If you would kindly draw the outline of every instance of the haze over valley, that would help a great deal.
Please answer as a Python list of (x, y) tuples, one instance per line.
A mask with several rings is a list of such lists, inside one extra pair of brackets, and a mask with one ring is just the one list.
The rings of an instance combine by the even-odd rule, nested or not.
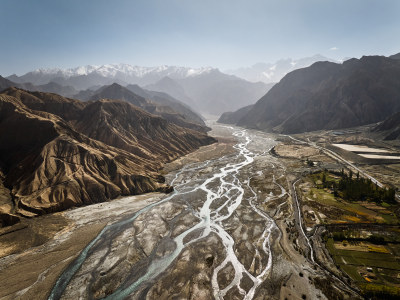
[(394, 38), (400, 34), (399, 2), (392, 0), (316, 1), (310, 0), (288, 1), (126, 1), (5, 1), (0, 12), (0, 23), (5, 30), (2, 40), (0, 70), (0, 299), (304, 299), (399, 299), (400, 293), (400, 43)]

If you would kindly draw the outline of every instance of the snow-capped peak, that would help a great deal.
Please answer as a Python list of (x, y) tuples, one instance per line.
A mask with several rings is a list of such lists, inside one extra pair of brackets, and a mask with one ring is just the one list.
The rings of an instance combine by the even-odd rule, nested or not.
[(50, 69), (38, 69), (33, 71), (33, 73), (50, 74), (58, 74), (66, 78), (75, 76), (86, 75), (93, 73), (98, 74), (104, 77), (114, 78), (118, 75), (132, 77), (130, 76), (142, 78), (148, 75), (156, 75), (168, 76), (172, 78), (183, 78), (211, 72), (214, 68), (209, 67), (195, 68), (182, 67), (162, 65), (163, 66), (150, 67), (134, 66), (122, 63), (120, 64), (107, 64), (99, 66), (94, 65), (80, 66), (75, 68), (63, 69), (56, 68)]

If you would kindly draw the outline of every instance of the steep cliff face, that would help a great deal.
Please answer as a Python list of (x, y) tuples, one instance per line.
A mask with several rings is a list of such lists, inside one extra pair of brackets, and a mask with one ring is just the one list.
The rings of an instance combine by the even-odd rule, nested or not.
[[(178, 127), (159, 117), (150, 114), (126, 102), (109, 100), (102, 100), (85, 104), (72, 99), (67, 99), (53, 94), (39, 93), (30, 93), (18, 90), (10, 90), (5, 94), (0, 94), (0, 167), (2, 183), (2, 194), (6, 195), (8, 189), (15, 205), (10, 209), (6, 209), (5, 202), (11, 199), (2, 197), (0, 216), (3, 224), (16, 214), (32, 216), (66, 209), (70, 207), (99, 202), (125, 195), (139, 194), (154, 191), (170, 191), (171, 187), (164, 183), (164, 178), (157, 172), (163, 163), (214, 141), (205, 134)], [(7, 207), (12, 207), (10, 202)]]

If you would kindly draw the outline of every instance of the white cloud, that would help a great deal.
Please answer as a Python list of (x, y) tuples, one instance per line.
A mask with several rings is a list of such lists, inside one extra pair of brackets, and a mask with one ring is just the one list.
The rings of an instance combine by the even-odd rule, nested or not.
[(336, 47), (332, 47), (328, 50), (333, 51), (339, 50), (340, 49)]

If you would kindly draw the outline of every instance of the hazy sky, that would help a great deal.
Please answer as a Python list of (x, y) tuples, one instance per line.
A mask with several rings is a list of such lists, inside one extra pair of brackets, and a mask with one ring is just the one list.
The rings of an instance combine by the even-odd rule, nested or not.
[(318, 53), (336, 59), (374, 54), (387, 55), (400, 52), (400, 0), (167, 0), (0, 0), (0, 30), (1, 34), (0, 55), (0, 75), (9, 75), (15, 72), (19, 75), (36, 68), (60, 67), (64, 68), (90, 64), (125, 63), (146, 66), (162, 65), (201, 66), (212, 66), (224, 69), (251, 65), (258, 62), (273, 62), (281, 58), (311, 56)]

